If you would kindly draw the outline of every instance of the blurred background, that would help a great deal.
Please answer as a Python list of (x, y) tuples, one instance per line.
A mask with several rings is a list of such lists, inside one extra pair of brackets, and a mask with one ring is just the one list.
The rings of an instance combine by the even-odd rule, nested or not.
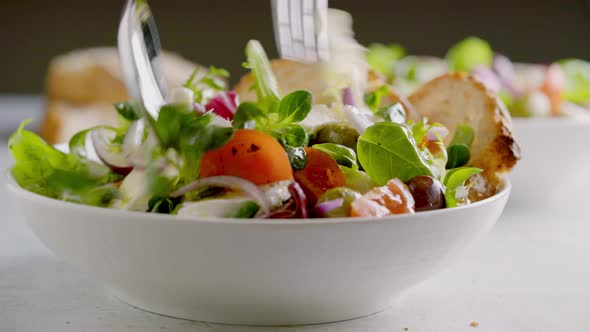
[[(375, 42), (398, 42), (406, 46), (410, 53), (443, 55), (451, 45), (468, 35), (476, 35), (490, 42), (495, 50), (505, 53), (516, 61), (546, 62), (566, 57), (577, 57), (590, 61), (590, 0), (504, 0), (484, 1), (462, 0), (443, 1), (437, 0), (400, 1), (390, 0), (330, 0), (330, 6), (350, 11), (354, 16), (357, 39), (364, 44)], [(120, 12), (123, 4), (122, 0), (81, 1), (77, 0), (43, 1), (39, 0), (0, 0), (0, 38), (3, 46), (0, 55), (0, 94), (37, 94), (42, 92), (46, 65), (52, 56), (78, 48), (101, 45), (114, 45)], [(240, 65), (244, 58), (243, 48), (247, 40), (253, 38), (261, 40), (271, 55), (275, 55), (269, 0), (218, 0), (214, 1), (192, 0), (149, 0), (158, 23), (164, 48), (177, 52), (197, 63), (224, 67), (231, 71), (235, 81), (241, 72)]]
[[(343, 9), (353, 14), (356, 37), (364, 45), (374, 42), (403, 44), (410, 54), (444, 55), (451, 45), (471, 34), (489, 41), (495, 51), (503, 53), (515, 61), (547, 63), (564, 58), (573, 57), (590, 60), (590, 0), (504, 0), (484, 1), (462, 0), (445, 1), (435, 0), (401, 1), (387, 0), (330, 0), (330, 6)], [(43, 1), (39, 0), (0, 0), (0, 39), (3, 45), (0, 57), (0, 138), (8, 136), (22, 119), (31, 118), (35, 120), (30, 128), (41, 128), (42, 136), (51, 142), (63, 139), (51, 137), (85, 123), (108, 123), (100, 112), (94, 110), (105, 105), (112, 114), (111, 102), (117, 98), (105, 98), (100, 106), (93, 100), (78, 117), (67, 109), (79, 101), (63, 98), (43, 98), (47, 65), (52, 57), (77, 49), (99, 46), (115, 46), (118, 23), (124, 0), (81, 1), (77, 0)], [(196, 63), (227, 68), (232, 75), (230, 83), (235, 83), (245, 71), (241, 66), (244, 59), (244, 46), (249, 39), (260, 39), (272, 58), (276, 55), (273, 34), (269, 0), (218, 0), (214, 1), (192, 0), (149, 0), (156, 19), (164, 48), (178, 53)], [(51, 119), (43, 110), (53, 107), (56, 115)]]

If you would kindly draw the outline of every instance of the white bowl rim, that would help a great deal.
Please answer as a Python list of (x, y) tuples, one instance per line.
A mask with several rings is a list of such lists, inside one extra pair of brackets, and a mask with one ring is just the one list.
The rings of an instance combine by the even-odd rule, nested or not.
[(354, 224), (389, 221), (410, 220), (419, 217), (434, 217), (439, 215), (452, 214), (461, 210), (476, 209), (481, 206), (488, 205), (508, 195), (511, 190), (511, 184), (509, 179), (505, 179), (499, 192), (492, 196), (483, 200), (465, 205), (452, 208), (418, 212), (414, 214), (402, 214), (379, 218), (371, 217), (309, 218), (280, 219), (232, 218), (212, 217), (202, 218), (135, 211), (85, 205), (56, 199), (48, 197), (26, 190), (16, 183), (9, 171), (5, 173), (8, 179), (7, 184), (8, 188), (15, 194), (23, 197), (28, 200), (37, 202), (43, 205), (50, 205), (55, 208), (76, 209), (86, 209), (97, 212), (106, 217), (119, 218), (124, 218), (127, 216), (141, 216), (146, 221), (171, 223), (175, 222), (205, 224), (214, 224), (267, 225), (292, 224), (310, 225), (317, 224)]

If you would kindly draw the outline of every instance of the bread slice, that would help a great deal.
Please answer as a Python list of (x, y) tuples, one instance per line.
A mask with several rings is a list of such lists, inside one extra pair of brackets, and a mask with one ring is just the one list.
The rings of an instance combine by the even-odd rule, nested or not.
[(111, 103), (97, 102), (89, 104), (74, 104), (66, 102), (53, 100), (46, 103), (45, 117), (40, 132), (41, 136), (51, 144), (65, 143), (77, 132), (86, 128), (98, 125), (109, 125), (116, 126), (118, 123), (118, 116)]
[[(316, 64), (305, 64), (283, 59), (276, 59), (271, 61), (271, 68), (278, 82), (280, 91), (284, 95), (297, 90), (307, 90), (313, 95), (315, 104), (328, 104), (332, 102), (331, 97), (325, 93), (330, 89), (325, 83), (321, 73), (320, 65)], [(418, 121), (421, 117), (404, 95), (400, 94), (395, 88), (388, 86), (389, 93), (382, 99), (381, 105), (384, 107), (396, 103), (401, 103), (406, 111), (410, 120)], [(256, 93), (253, 87), (254, 82), (252, 74), (245, 74), (234, 88), (237, 93), (241, 101), (256, 101)], [(369, 70), (367, 74), (367, 91), (373, 91), (385, 85), (385, 78), (381, 75), (374, 71)]]
[[(115, 125), (117, 121), (117, 116), (112, 104), (130, 99), (121, 74), (117, 50), (112, 47), (101, 47), (73, 51), (55, 58), (50, 62), (46, 80), (46, 98), (45, 115), (40, 130), (42, 137), (52, 144), (67, 142), (73, 134), (82, 129), (98, 125)], [(162, 57), (164, 77), (170, 87), (181, 85), (198, 66), (191, 62), (173, 53), (164, 52)]]
[[(320, 64), (306, 64), (283, 59), (275, 59), (270, 62), (272, 71), (277, 79), (281, 93), (284, 95), (297, 90), (307, 90), (313, 95), (315, 104), (325, 104), (330, 103), (332, 97), (326, 94), (330, 87), (325, 84), (322, 74), (322, 70)], [(234, 89), (239, 96), (241, 101), (256, 101), (256, 93), (253, 87), (254, 81), (252, 74), (250, 73), (244, 75)], [(369, 89), (373, 89), (384, 84), (384, 80), (382, 76), (372, 71), (368, 71), (368, 81)]]
[(504, 104), (479, 81), (466, 73), (449, 73), (438, 77), (418, 88), (408, 99), (418, 113), (426, 117), (432, 122), (439, 122), (443, 124), (451, 131), (446, 140), (449, 144), (457, 127), (462, 124), (468, 124), (474, 129), (475, 137), (471, 150), (472, 156), (469, 165), (484, 169), (483, 173), (474, 178), (475, 187), (470, 191), (470, 199), (479, 200), (494, 195), (502, 185), (504, 175), (512, 169), (520, 158), (520, 148), (513, 136), (511, 118)]
[[(116, 48), (108, 47), (100, 47), (73, 51), (55, 58), (50, 62), (46, 80), (46, 94), (48, 98), (67, 101), (74, 103), (108, 102), (113, 103), (129, 99), (121, 73), (118, 55)], [(183, 83), (197, 66), (197, 65), (173, 53), (164, 52), (162, 58), (162, 66), (164, 73), (164, 77), (170, 86), (177, 86)]]

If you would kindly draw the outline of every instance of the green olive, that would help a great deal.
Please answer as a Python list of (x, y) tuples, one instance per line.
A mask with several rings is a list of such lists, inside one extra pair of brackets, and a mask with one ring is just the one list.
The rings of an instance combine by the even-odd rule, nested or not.
[(314, 144), (325, 143), (333, 143), (342, 145), (350, 148), (356, 151), (357, 142), (359, 135), (355, 129), (345, 124), (328, 124), (323, 126), (317, 131)]

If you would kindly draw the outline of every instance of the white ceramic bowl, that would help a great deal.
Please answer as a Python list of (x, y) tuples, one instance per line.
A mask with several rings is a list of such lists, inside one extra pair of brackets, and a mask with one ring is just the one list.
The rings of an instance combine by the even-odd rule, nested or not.
[(501, 214), (510, 193), (510, 184), (495, 196), (469, 206), (379, 219), (348, 218), (336, 219), (299, 220), (189, 219), (175, 216), (151, 214), (90, 207), (51, 199), (23, 190), (11, 181), (8, 186), (14, 194), (18, 206), (35, 233), (54, 253), (83, 270), (96, 276), (112, 289), (115, 295), (125, 302), (148, 311), (181, 318), (211, 322), (254, 325), (292, 325), (337, 321), (369, 315), (390, 306), (404, 290), (428, 278), (445, 267), (471, 244), (492, 227)]
[(590, 122), (582, 119), (564, 118), (531, 118), (523, 119), (515, 118), (513, 122), (515, 136), (522, 147), (522, 158), (515, 168), (510, 177), (513, 187), (509, 206), (530, 208), (539, 207), (549, 207), (570, 208), (587, 198), (590, 187)]

